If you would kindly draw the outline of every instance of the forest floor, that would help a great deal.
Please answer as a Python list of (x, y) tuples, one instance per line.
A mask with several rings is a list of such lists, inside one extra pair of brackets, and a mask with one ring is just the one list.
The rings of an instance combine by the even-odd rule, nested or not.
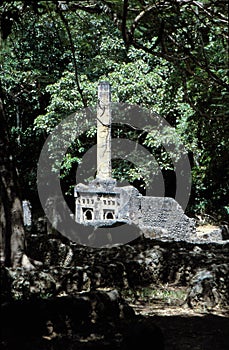
[(167, 287), (166, 290), (153, 291), (147, 301), (140, 296), (135, 302), (130, 303), (137, 315), (141, 315), (148, 318), (155, 324), (161, 328), (164, 336), (165, 346), (165, 350), (229, 350), (229, 308), (214, 308), (206, 310), (200, 308), (190, 309), (187, 305), (183, 305), (183, 296), (186, 290), (182, 287)]

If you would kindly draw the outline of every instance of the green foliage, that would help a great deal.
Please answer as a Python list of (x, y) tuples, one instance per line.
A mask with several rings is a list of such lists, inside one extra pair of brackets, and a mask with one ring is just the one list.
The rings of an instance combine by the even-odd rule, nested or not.
[[(220, 207), (226, 214), (228, 206), (228, 141), (229, 137), (228, 52), (227, 39), (228, 35), (226, 2), (204, 1), (144, 2), (138, 0), (130, 1), (125, 13), (124, 1), (94, 1), (86, 2), (26, 1), (4, 1), (0, 11), (2, 38), (2, 47), (0, 60), (1, 70), (1, 83), (8, 124), (18, 166), (23, 182), (23, 192), (32, 197), (36, 190), (36, 165), (43, 142), (56, 125), (68, 115), (87, 106), (96, 106), (98, 81), (109, 80), (111, 84), (113, 102), (124, 102), (140, 105), (157, 113), (166, 119), (171, 126), (160, 131), (154, 129), (144, 135), (128, 127), (115, 127), (113, 131), (114, 137), (125, 137), (138, 142), (146, 147), (154, 156), (160, 168), (166, 172), (174, 171), (171, 159), (175, 159), (180, 151), (188, 152), (192, 164), (193, 190), (190, 205), (191, 212), (217, 211)], [(66, 192), (72, 185), (72, 176), (83, 155), (95, 142), (95, 128), (91, 128), (73, 143), (62, 162), (61, 177), (67, 181)], [(128, 162), (114, 161), (114, 176), (122, 181), (127, 180), (131, 182), (141, 181), (141, 185), (147, 185), (148, 173), (146, 167), (141, 169)], [(173, 151), (171, 155), (161, 146), (166, 143), (171, 144)], [(185, 144), (185, 150), (181, 150), (180, 144)]]

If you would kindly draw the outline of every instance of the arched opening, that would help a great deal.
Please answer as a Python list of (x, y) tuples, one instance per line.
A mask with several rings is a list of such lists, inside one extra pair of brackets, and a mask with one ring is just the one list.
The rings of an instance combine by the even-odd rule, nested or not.
[(84, 211), (84, 220), (87, 221), (93, 220), (93, 210), (92, 209), (88, 209)]
[(114, 218), (114, 212), (112, 211), (106, 211), (104, 214), (104, 219), (109, 220), (113, 220)]

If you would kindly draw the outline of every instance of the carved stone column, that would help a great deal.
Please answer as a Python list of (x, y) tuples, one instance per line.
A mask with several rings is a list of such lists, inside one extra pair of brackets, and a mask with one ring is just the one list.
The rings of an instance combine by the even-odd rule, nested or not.
[(110, 106), (111, 98), (110, 84), (107, 82), (101, 82), (98, 87), (98, 95), (97, 118), (97, 177), (96, 175), (97, 180), (107, 180), (111, 179), (112, 168), (111, 165), (111, 110)]

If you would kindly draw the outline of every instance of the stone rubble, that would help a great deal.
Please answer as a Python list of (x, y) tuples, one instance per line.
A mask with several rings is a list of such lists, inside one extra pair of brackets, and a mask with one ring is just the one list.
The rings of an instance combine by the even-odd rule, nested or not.
[[(206, 278), (210, 278), (212, 288), (216, 291), (212, 294), (216, 296), (214, 301), (215, 305), (228, 304), (229, 298), (229, 242), (225, 240), (224, 244), (210, 243), (192, 243), (171, 241), (171, 242), (141, 237), (125, 245), (117, 245), (110, 248), (95, 249), (76, 244), (63, 238), (55, 238), (51, 235), (32, 237), (28, 244), (28, 250), (33, 258), (42, 261), (43, 265), (33, 271), (5, 269), (2, 275), (6, 280), (2, 293), (9, 294), (9, 288), (13, 299), (24, 299), (30, 296), (43, 296), (74, 295), (75, 293), (95, 290), (99, 288), (117, 288), (121, 290), (131, 289), (168, 283), (192, 288), (194, 292), (188, 292), (187, 301), (191, 305), (190, 299), (195, 295), (195, 299), (200, 293), (195, 292), (196, 285), (205, 283)], [(199, 274), (206, 277), (198, 278)], [(201, 289), (203, 294), (205, 289)]]
[[(217, 242), (194, 242), (161, 240), (142, 236), (127, 244), (101, 248), (97, 249), (77, 244), (61, 236), (50, 234), (32, 235), (27, 239), (27, 248), (31, 258), (43, 262), (30, 272), (22, 268), (15, 269), (2, 267), (0, 276), (1, 286), (2, 314), (5, 320), (1, 342), (1, 348), (5, 350), (12, 350), (19, 345), (24, 349), (44, 350), (49, 349), (57, 350), (62, 349), (70, 350), (74, 348), (81, 349), (128, 349), (128, 329), (134, 328), (139, 321), (133, 310), (124, 299), (125, 292), (148, 288), (156, 289), (158, 285), (186, 286), (187, 294), (183, 303), (191, 308), (202, 307), (208, 309), (229, 305), (229, 244), (228, 240)], [(160, 330), (151, 325), (149, 333), (154, 335), (159, 349), (163, 349), (162, 340)], [(22, 314), (27, 321), (21, 320)], [(139, 330), (143, 327), (139, 323)]]

